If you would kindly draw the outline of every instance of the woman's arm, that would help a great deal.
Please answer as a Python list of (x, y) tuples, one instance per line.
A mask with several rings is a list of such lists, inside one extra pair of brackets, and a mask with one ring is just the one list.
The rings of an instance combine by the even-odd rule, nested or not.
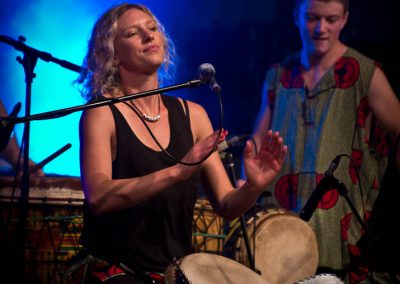
[[(190, 177), (200, 166), (187, 166), (178, 164), (141, 177), (124, 179), (112, 179), (112, 145), (115, 132), (114, 120), (111, 111), (108, 107), (102, 107), (85, 111), (81, 119), (80, 125), (81, 157), (81, 173), (85, 197), (94, 213), (98, 215), (135, 206), (174, 184)], [(192, 162), (200, 160), (212, 149), (213, 143), (217, 137), (216, 132), (195, 144), (183, 159), (186, 162)]]
[[(248, 141), (245, 148), (244, 155), (244, 166), (248, 180), (238, 189), (234, 188), (231, 183), (219, 156), (218, 153), (214, 153), (203, 163), (202, 170), (202, 177), (205, 184), (205, 189), (212, 205), (217, 213), (228, 220), (234, 219), (246, 211), (251, 207), (262, 192), (267, 184), (272, 181), (280, 169), (286, 154), (287, 148), (283, 144), (282, 138), (276, 133), (269, 131), (260, 142), (260, 148), (258, 153), (254, 153), (253, 145)], [(193, 126), (193, 130), (196, 141), (212, 133), (212, 128), (211, 123), (206, 113), (202, 107), (194, 104), (190, 104), (191, 110), (191, 122)]]

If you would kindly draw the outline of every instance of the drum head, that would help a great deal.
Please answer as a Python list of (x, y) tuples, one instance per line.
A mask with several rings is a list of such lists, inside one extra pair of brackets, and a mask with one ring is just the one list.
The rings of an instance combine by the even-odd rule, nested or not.
[[(167, 284), (183, 283), (202, 284), (237, 284), (247, 283), (258, 284), (268, 284), (268, 282), (259, 275), (247, 267), (233, 260), (215, 254), (199, 253), (195, 253), (182, 258), (175, 264), (170, 265), (165, 272), (165, 279)], [(186, 278), (187, 282), (179, 280), (182, 276), (177, 276), (180, 270), (184, 274), (184, 278)]]
[[(318, 249), (316, 237), (314, 232), (310, 226), (296, 215), (282, 210), (272, 211), (261, 212), (256, 220), (255, 241), (255, 255), (254, 252), (253, 238), (254, 234), (253, 225), (249, 220), (247, 231), (251, 248), (255, 258), (255, 268), (261, 272), (261, 276), (271, 284), (292, 284), (298, 281), (315, 275), (318, 264)], [(248, 259), (243, 238), (238, 238), (239, 253), (238, 258), (239, 262), (248, 265)]]

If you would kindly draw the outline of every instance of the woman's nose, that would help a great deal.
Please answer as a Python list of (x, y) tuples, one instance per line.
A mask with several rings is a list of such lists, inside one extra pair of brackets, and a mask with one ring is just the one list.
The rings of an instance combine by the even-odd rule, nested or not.
[(154, 38), (154, 32), (152, 31), (143, 30), (142, 33), (142, 38), (144, 42), (149, 42), (153, 40)]

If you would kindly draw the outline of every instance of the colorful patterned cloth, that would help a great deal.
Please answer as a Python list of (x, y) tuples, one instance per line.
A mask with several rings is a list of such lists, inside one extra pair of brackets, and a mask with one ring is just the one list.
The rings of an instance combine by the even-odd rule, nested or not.
[[(267, 103), (272, 111), (270, 128), (275, 131), (279, 131), (288, 147), (288, 155), (282, 170), (267, 191), (274, 192), (268, 203), (279, 208), (284, 208), (299, 213), (318, 184), (333, 159), (338, 155), (343, 154), (348, 155), (341, 158), (339, 166), (334, 175), (347, 186), (348, 196), (364, 220), (368, 218), (378, 194), (381, 181), (386, 168), (388, 151), (386, 135), (380, 126), (373, 117), (366, 97), (376, 66), (375, 62), (350, 48), (345, 53), (323, 77), (313, 89), (306, 90), (298, 53), (279, 64), (272, 66), (267, 73), (266, 81)], [(348, 269), (352, 258), (357, 258), (360, 253), (356, 244), (363, 232), (349, 205), (336, 189), (330, 189), (324, 194), (309, 222), (316, 234), (319, 247), (319, 266), (337, 270)], [(352, 271), (350, 282), (355, 283), (367, 278), (366, 271)]]

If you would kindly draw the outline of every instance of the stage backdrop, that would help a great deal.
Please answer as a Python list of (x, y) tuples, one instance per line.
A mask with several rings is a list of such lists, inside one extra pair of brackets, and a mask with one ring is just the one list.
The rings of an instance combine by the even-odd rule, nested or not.
[[(299, 48), (299, 41), (292, 19), (290, 6), (292, 1), (239, 0), (233, 1), (180, 1), (176, 0), (154, 1), (140, 1), (149, 7), (165, 26), (175, 43), (177, 52), (175, 83), (197, 78), (197, 67), (206, 62), (213, 64), (216, 69), (216, 76), (222, 88), (222, 97), (225, 114), (223, 126), (230, 131), (230, 136), (250, 134), (254, 125), (260, 101), (260, 93), (265, 72), (268, 65)], [(85, 53), (90, 32), (95, 21), (103, 11), (119, 1), (100, 0), (18, 1), (2, 1), (0, 15), (0, 35), (12, 37), (16, 41), (20, 35), (26, 38), (26, 45), (51, 54), (55, 58), (65, 60), (80, 66)], [(398, 91), (399, 83), (394, 71), (399, 67), (399, 34), (396, 29), (394, 4), (387, 0), (381, 0), (377, 8), (372, 0), (353, 0), (351, 6), (350, 21), (345, 33), (344, 40), (385, 64), (391, 82)], [(78, 124), (81, 113), (77, 112), (61, 118), (31, 122), (30, 156), (34, 161), (39, 162), (69, 142), (73, 147), (44, 167), (46, 174), (79, 176), (79, 151)], [(52, 62), (46, 62), (39, 59), (34, 70), (36, 76), (32, 83), (31, 114), (35, 114), (84, 104), (83, 100), (73, 82), (79, 74), (64, 68)], [(18, 116), (23, 116), (26, 102), (26, 87), (23, 66), (16, 60), (17, 56), (23, 57), (23, 53), (0, 41), (0, 63), (1, 97), (9, 112), (18, 101), (24, 106)], [(199, 102), (208, 112), (215, 127), (220, 126), (218, 101), (205, 85), (195, 90), (180, 90), (170, 94)], [(18, 141), (22, 140), (23, 125), (19, 124), (15, 128)], [(235, 157), (240, 158), (240, 148)]]

